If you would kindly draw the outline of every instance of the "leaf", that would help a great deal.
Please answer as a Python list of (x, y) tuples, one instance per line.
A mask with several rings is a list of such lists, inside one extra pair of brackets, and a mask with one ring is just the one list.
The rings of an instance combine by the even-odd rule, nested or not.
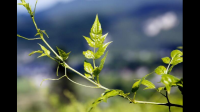
[(93, 73), (94, 77), (98, 76), (101, 71), (99, 68), (100, 67), (96, 67), (93, 71)]
[(30, 56), (36, 53), (43, 53), (43, 51), (39, 50), (35, 51), (33, 51), (28, 55)]
[(124, 94), (125, 95), (123, 91), (121, 90), (106, 90), (102, 95), (102, 96), (96, 99), (90, 106), (87, 110), (87, 112), (89, 112), (101, 102), (103, 102), (101, 101), (107, 102), (108, 97), (109, 98), (112, 97), (119, 95), (123, 95)]
[(161, 81), (165, 86), (168, 93), (169, 94), (170, 94), (170, 90), (172, 85), (179, 81), (180, 80), (172, 75), (168, 74), (163, 74), (161, 77)]
[(43, 34), (44, 33), (47, 37), (48, 39), (49, 37), (46, 32), (45, 30), (41, 30)]
[(89, 74), (85, 73), (85, 75), (87, 78), (91, 78), (93, 77)]
[(93, 51), (89, 50), (85, 51), (83, 51), (83, 55), (88, 59), (93, 59), (94, 58), (94, 54)]
[(165, 74), (166, 70), (167, 69), (163, 66), (159, 66), (155, 69), (155, 73), (159, 75)]
[(183, 46), (178, 46), (180, 47), (176, 47), (179, 49), (183, 49)]
[[(63, 60), (64, 62), (67, 58), (68, 60), (69, 55), (71, 52), (66, 53), (66, 52), (56, 46), (57, 49), (60, 56)], [(58, 57), (57, 59), (59, 59)]]
[[(38, 43), (39, 44), (41, 48), (44, 52), (45, 55), (42, 54), (42, 56), (46, 56), (44, 55), (50, 56), (50, 51), (45, 48), (45, 47)], [(41, 56), (40, 55), (40, 57), (41, 57)]]
[(172, 59), (171, 64), (174, 64), (175, 65), (179, 63), (183, 62), (183, 58), (181, 57), (183, 54), (183, 52), (179, 50), (173, 50), (171, 53), (171, 57)]
[(43, 53), (42, 55), (41, 53), (41, 55), (36, 58), (39, 58), (47, 55)]
[(134, 83), (131, 90), (133, 93), (137, 91), (138, 90), (142, 80), (138, 80), (138, 81)]
[(165, 88), (166, 87), (159, 87), (158, 90), (159, 92)]
[(102, 70), (107, 56), (108, 51), (107, 51), (104, 57), (103, 59), (102, 57), (100, 64), (99, 69)]
[(163, 60), (162, 61), (167, 64), (169, 64), (171, 59), (169, 57), (165, 57), (161, 59)]
[(98, 34), (102, 34), (102, 30), (101, 25), (98, 18), (98, 16), (97, 14), (95, 20), (91, 29), (91, 33)]
[(102, 45), (101, 45), (98, 50), (95, 54), (95, 59), (97, 59), (101, 57), (104, 53), (107, 47), (110, 43), (112, 43), (112, 41), (107, 43)]
[(84, 70), (89, 73), (92, 74), (93, 72), (93, 68), (91, 64), (89, 62), (85, 61), (84, 62)]
[(141, 83), (142, 84), (148, 87), (144, 88), (146, 89), (154, 89), (155, 87), (155, 85), (151, 82), (147, 80), (144, 79)]
[(94, 47), (95, 44), (94, 41), (87, 37), (83, 36), (86, 40), (87, 42), (90, 47)]
[(135, 92), (139, 89), (139, 87), (143, 80), (145, 80), (145, 78), (149, 75), (153, 73), (154, 72), (150, 73), (146, 75), (141, 79), (135, 82), (132, 87), (131, 91), (134, 93)]

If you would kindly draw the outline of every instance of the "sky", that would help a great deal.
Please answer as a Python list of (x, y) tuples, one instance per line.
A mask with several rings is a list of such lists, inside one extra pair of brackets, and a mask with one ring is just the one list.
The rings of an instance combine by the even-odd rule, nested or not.
[[(55, 5), (56, 4), (61, 2), (62, 4), (62, 2), (65, 3), (73, 1), (74, 0), (38, 0), (36, 10), (37, 10), (36, 13), (49, 8)], [(28, 14), (26, 10), (23, 6), (19, 5), (17, 5), (17, 13), (23, 13)], [(26, 2), (30, 4), (32, 10), (34, 10), (35, 5), (36, 1), (37, 0), (25, 0)], [(21, 0), (17, 0), (17, 3), (21, 3)]]

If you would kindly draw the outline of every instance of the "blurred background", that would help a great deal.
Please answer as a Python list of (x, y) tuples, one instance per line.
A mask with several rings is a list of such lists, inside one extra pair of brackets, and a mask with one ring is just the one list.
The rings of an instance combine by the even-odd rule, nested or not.
[[(89, 33), (95, 19), (97, 13), (99, 18), (104, 34), (109, 33), (105, 41), (114, 41), (106, 48), (109, 52), (103, 69), (100, 75), (100, 83), (104, 86), (110, 88), (123, 90), (125, 92), (130, 92), (132, 85), (136, 79), (140, 78), (153, 71), (157, 66), (161, 65), (168, 66), (162, 62), (161, 57), (170, 56), (171, 51), (182, 45), (183, 37), (183, 0), (38, 0), (35, 16), (35, 20), (39, 28), (46, 31), (50, 38), (45, 38), (55, 51), (57, 46), (67, 52), (71, 51), (69, 58), (67, 59), (67, 63), (79, 72), (84, 73), (83, 64), (84, 60), (88, 60), (83, 56), (82, 52), (90, 49), (83, 36), (89, 37)], [(17, 112), (84, 112), (87, 108), (95, 99), (99, 97), (104, 90), (87, 88), (73, 84), (65, 78), (58, 81), (46, 81), (40, 86), (41, 81), (46, 78), (57, 78), (56, 73), (57, 63), (46, 57), (37, 58), (38, 54), (27, 56), (30, 52), (41, 49), (37, 42), (45, 46), (41, 40), (36, 40), (30, 41), (17, 37)], [(109, 98), (106, 104), (104, 101), (91, 111), (94, 112), (168, 112), (168, 107), (163, 106), (159, 106), (139, 104), (135, 105), (120, 97)], [(29, 14), (23, 6), (17, 5), (17, 33), (28, 38), (34, 38), (36, 31)], [(143, 101), (162, 102), (167, 102), (165, 98), (154, 90), (143, 90), (145, 86), (141, 86), (137, 94), (136, 99)], [(177, 88), (172, 87), (171, 93), (169, 97), (172, 103), (183, 104), (182, 96), (180, 92)], [(68, 74), (70, 78), (80, 83), (88, 85), (92, 85), (86, 80), (69, 70)], [(162, 86), (159, 75), (153, 74), (146, 78), (153, 82), (156, 87)], [(179, 78), (182, 78), (182, 63), (173, 68), (171, 74)], [(26, 0), (30, 5), (33, 11), (36, 0)], [(172, 112), (182, 112), (182, 108), (172, 107)], [(64, 75), (64, 69), (60, 67), (59, 72), (59, 76)], [(100, 59), (95, 62), (99, 65)], [(17, 0), (17, 4), (22, 1)]]

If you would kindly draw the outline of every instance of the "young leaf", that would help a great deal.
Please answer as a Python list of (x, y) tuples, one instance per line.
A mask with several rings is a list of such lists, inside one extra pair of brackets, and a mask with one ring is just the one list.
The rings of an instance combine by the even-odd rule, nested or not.
[(183, 49), (183, 46), (178, 46), (180, 47), (176, 47), (179, 49)]
[(104, 53), (107, 47), (110, 43), (112, 43), (112, 41), (107, 43), (102, 45), (101, 45), (98, 50), (95, 54), (95, 59), (97, 59), (101, 57)]
[(168, 93), (169, 94), (170, 94), (170, 90), (172, 85), (179, 81), (180, 80), (172, 75), (167, 74), (163, 74), (161, 77), (161, 81), (165, 86)]
[(89, 112), (101, 102), (103, 101), (106, 102), (108, 98), (123, 94), (125, 95), (123, 91), (121, 90), (106, 90), (102, 95), (102, 96), (95, 100), (90, 106), (87, 110), (87, 112)]
[(41, 55), (36, 58), (39, 58), (47, 55), (43, 53), (42, 55), (41, 53)]
[(69, 55), (71, 52), (66, 53), (66, 52), (56, 46), (56, 47), (61, 58), (65, 61), (67, 58), (68, 60)]
[(163, 66), (159, 66), (155, 69), (155, 73), (159, 75), (165, 74), (166, 70), (167, 69)]
[(138, 81), (134, 83), (131, 90), (133, 93), (137, 91), (138, 90), (142, 80), (138, 80)]
[(102, 30), (101, 25), (98, 18), (98, 16), (97, 14), (93, 25), (91, 29), (91, 33), (98, 34), (102, 34)]
[(33, 51), (28, 55), (30, 56), (36, 53), (43, 53), (43, 51), (39, 50), (37, 51)]
[(94, 54), (93, 51), (89, 50), (85, 51), (83, 51), (83, 55), (88, 59), (93, 59), (94, 58)]
[(158, 90), (159, 92), (165, 88), (166, 87), (159, 87)]
[(153, 72), (146, 75), (141, 79), (134, 83), (131, 90), (133, 93), (137, 91), (139, 88), (139, 87), (143, 80), (145, 80), (145, 78), (149, 75), (153, 73)]
[(93, 77), (89, 74), (85, 73), (85, 75), (87, 78), (91, 78)]
[(45, 34), (47, 37), (48, 39), (49, 37), (46, 32), (45, 30), (41, 30), (41, 32)]
[(84, 62), (84, 70), (88, 73), (92, 74), (93, 72), (93, 68), (91, 64), (89, 62), (85, 61)]
[(99, 68), (100, 67), (96, 67), (93, 71), (93, 73), (94, 77), (98, 76), (101, 71)]
[[(50, 56), (50, 51), (45, 48), (45, 47), (38, 43), (39, 44), (41, 48), (44, 52), (45, 55)], [(44, 56), (43, 53), (42, 56)], [(41, 56), (40, 55), (40, 57), (41, 57)]]
[(176, 65), (177, 64), (183, 62), (183, 58), (181, 56), (183, 55), (182, 51), (178, 50), (173, 50), (171, 53), (172, 62), (170, 63)]
[(94, 41), (87, 37), (83, 36), (86, 40), (87, 42), (90, 47), (94, 47), (95, 44)]
[(140, 83), (148, 87), (144, 88), (146, 89), (154, 89), (155, 87), (155, 85), (151, 82), (145, 79), (146, 80), (144, 80)]
[(165, 57), (161, 59), (163, 60), (162, 61), (167, 64), (169, 64), (171, 59), (169, 57)]
[(100, 63), (99, 69), (102, 70), (107, 56), (108, 51), (107, 51), (104, 57), (104, 59), (103, 57)]

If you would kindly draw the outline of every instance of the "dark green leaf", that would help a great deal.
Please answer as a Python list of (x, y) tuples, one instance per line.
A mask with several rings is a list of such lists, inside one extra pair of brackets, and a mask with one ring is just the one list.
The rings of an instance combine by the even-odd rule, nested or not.
[(110, 43), (112, 43), (112, 41), (107, 43), (102, 45), (101, 45), (98, 50), (95, 54), (95, 59), (97, 59), (101, 57), (104, 53), (107, 47)]
[(85, 51), (83, 51), (83, 55), (88, 59), (93, 59), (94, 58), (94, 54), (93, 51), (89, 50)]
[(107, 51), (104, 57), (104, 59), (103, 57), (100, 63), (99, 69), (102, 70), (107, 56), (108, 51)]
[(167, 64), (169, 64), (171, 59), (169, 57), (165, 57), (161, 59), (163, 60), (162, 61)]
[(100, 67), (96, 67), (93, 71), (93, 73), (94, 77), (98, 76), (101, 71), (99, 68)]
[(159, 75), (166, 74), (166, 68), (163, 66), (159, 66), (155, 69), (155, 73)]
[(66, 52), (61, 49), (57, 47), (56, 47), (60, 56), (63, 60), (64, 62), (67, 58), (68, 60), (69, 55), (71, 52), (66, 53)]
[(88, 73), (92, 74), (93, 72), (93, 68), (91, 64), (89, 62), (85, 61), (84, 62), (84, 70)]

